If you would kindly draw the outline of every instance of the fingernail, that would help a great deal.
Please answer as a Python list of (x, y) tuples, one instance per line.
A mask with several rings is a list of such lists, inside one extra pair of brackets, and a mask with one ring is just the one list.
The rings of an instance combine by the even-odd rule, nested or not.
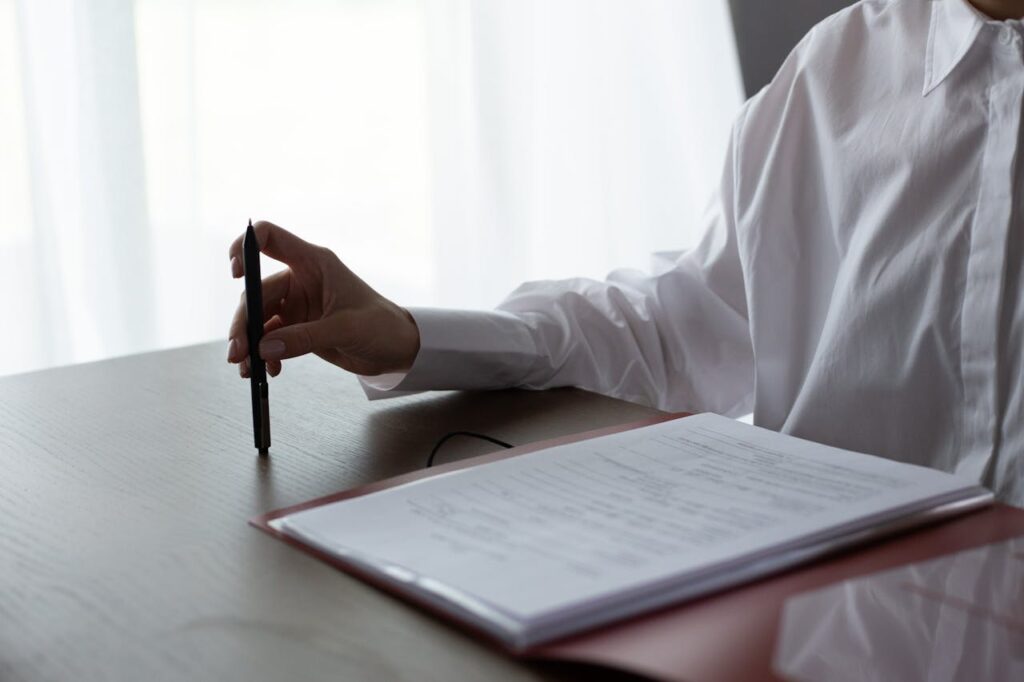
[(228, 344), (227, 357), (227, 361), (231, 362), (236, 353), (237, 349), (237, 342), (235, 339), (231, 339)]
[(265, 360), (276, 360), (281, 358), (285, 351), (285, 342), (276, 339), (270, 340), (262, 340), (259, 346), (260, 355)]

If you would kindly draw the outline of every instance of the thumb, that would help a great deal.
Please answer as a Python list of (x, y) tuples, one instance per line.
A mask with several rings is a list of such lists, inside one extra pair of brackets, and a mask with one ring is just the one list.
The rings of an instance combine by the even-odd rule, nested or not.
[(265, 360), (278, 360), (296, 357), (328, 347), (329, 325), (329, 320), (318, 320), (310, 322), (293, 324), (267, 333), (260, 342), (259, 347), (260, 356)]

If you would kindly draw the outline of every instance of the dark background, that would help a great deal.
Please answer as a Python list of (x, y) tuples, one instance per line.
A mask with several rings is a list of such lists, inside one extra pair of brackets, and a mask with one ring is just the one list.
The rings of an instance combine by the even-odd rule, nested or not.
[(845, 7), (854, 3), (849, 0), (729, 0), (737, 40), (737, 44), (745, 91), (749, 98), (770, 81), (788, 54), (811, 27), (826, 17)]

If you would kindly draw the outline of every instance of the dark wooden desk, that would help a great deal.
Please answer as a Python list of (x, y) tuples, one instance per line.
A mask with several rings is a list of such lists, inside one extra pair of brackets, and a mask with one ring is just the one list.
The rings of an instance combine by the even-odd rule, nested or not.
[[(282, 376), (272, 382), (273, 445), (270, 460), (259, 461), (252, 445), (249, 387), (225, 361), (223, 344), (215, 343), (0, 379), (0, 680), (470, 680), (572, 679), (579, 669), (529, 666), (508, 659), (424, 615), (247, 526), (255, 514), (421, 467), (437, 438), (453, 430), (476, 430), (518, 444), (648, 417), (655, 410), (575, 390), (424, 395), (368, 403), (354, 378), (314, 358), (289, 361)], [(440, 453), (439, 461), (487, 452), (495, 447), (481, 441), (455, 440)]]

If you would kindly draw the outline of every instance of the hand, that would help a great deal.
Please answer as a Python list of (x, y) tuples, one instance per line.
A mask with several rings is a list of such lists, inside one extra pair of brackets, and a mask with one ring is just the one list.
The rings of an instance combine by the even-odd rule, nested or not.
[[(379, 294), (348, 269), (330, 249), (311, 244), (272, 223), (260, 221), (253, 226), (262, 253), (286, 264), (289, 268), (262, 279), (264, 333), (258, 353), (266, 362), (268, 371), (273, 377), (280, 373), (283, 360), (311, 352), (344, 369), (362, 375), (408, 371), (419, 350), (419, 331), (410, 313)], [(228, 362), (238, 363), (241, 376), (248, 377), (249, 369), (245, 298), (244, 293), (230, 325)], [(232, 243), (229, 251), (232, 277), (243, 277), (242, 235)]]

